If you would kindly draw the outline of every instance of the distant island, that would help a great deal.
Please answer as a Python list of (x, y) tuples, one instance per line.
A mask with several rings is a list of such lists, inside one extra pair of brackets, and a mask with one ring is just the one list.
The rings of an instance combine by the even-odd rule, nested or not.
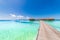
[(41, 20), (52, 21), (56, 19), (53, 18), (47, 18), (43, 19), (39, 19)]
[(32, 21), (38, 21), (42, 20), (49, 21), (54, 21), (56, 19), (52, 18), (47, 18), (37, 19), (31, 18), (27, 20)]

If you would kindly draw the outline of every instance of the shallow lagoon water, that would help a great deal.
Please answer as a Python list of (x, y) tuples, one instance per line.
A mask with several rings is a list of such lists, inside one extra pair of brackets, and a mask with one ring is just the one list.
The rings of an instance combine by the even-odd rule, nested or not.
[(58, 31), (60, 31), (60, 20), (56, 20), (52, 21), (46, 21), (47, 25), (48, 24), (53, 28)]
[[(8, 21), (4, 20), (6, 21), (0, 21), (0, 40), (36, 40), (38, 32), (38, 30), (40, 26), (40, 25), (39, 21), (29, 22), (20, 22), (12, 21)], [(44, 21), (48, 24), (52, 26), (50, 27), (52, 27), (58, 31), (60, 31), (60, 21)]]
[(37, 35), (39, 26), (40, 26), (38, 21), (30, 22), (26, 23), (28, 22), (21, 22), (9, 21), (0, 21), (0, 40), (36, 40)]

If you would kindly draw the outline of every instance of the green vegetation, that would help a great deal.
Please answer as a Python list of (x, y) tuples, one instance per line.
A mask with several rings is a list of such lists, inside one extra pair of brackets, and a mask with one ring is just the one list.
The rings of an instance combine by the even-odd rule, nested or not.
[(31, 18), (33, 19), (29, 19), (29, 21), (35, 21), (35, 19)]

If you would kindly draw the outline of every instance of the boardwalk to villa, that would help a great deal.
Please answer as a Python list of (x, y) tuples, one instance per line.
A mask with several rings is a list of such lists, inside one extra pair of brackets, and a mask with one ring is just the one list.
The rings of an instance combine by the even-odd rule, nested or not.
[(60, 40), (60, 32), (54, 29), (49, 25), (42, 21), (40, 21), (40, 27), (38, 31), (37, 39), (35, 40)]

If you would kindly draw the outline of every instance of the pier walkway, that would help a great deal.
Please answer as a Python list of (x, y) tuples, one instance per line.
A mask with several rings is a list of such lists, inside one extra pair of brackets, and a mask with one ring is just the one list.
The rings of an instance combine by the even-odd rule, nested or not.
[(40, 27), (38, 32), (37, 39), (35, 40), (60, 40), (60, 32), (54, 29), (49, 25), (43, 21), (40, 21)]

